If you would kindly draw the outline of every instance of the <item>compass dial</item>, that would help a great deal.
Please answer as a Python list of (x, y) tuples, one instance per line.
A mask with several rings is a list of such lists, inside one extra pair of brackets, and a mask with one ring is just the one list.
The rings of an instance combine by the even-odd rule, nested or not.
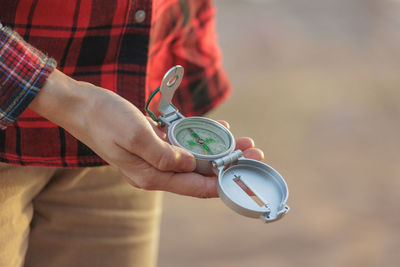
[(192, 153), (204, 156), (214, 156), (224, 154), (233, 149), (234, 144), (233, 137), (227, 129), (215, 121), (209, 119), (198, 117), (189, 117), (191, 118), (186, 118), (179, 122), (175, 126), (172, 133), (174, 139), (178, 145), (184, 148)]

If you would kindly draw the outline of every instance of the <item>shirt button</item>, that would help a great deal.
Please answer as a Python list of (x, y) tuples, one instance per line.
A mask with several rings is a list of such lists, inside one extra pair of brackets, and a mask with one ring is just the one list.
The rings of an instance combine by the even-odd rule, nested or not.
[(137, 10), (139, 11), (136, 11), (135, 16), (135, 20), (137, 23), (141, 23), (145, 20), (146, 16), (146, 15), (145, 11), (141, 10)]

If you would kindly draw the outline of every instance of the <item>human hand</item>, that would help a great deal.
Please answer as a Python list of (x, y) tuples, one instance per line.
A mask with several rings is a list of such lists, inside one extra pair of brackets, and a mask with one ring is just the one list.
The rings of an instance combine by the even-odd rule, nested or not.
[[(162, 190), (184, 195), (197, 196), (195, 197), (205, 198), (218, 197), (217, 186), (218, 181), (216, 175), (207, 176), (192, 172), (190, 173), (180, 173), (162, 172), (164, 173), (153, 174), (161, 178), (162, 183), (157, 182), (154, 184), (150, 185), (145, 189), (154, 190)], [(238, 149), (242, 150), (244, 157), (256, 160), (264, 160), (264, 154), (262, 150), (255, 147), (254, 141), (249, 137), (236, 138), (236, 150)], [(163, 140), (167, 142), (166, 128), (160, 129), (158, 124), (148, 118), (148, 119), (157, 135)], [(219, 120), (218, 122), (228, 129), (230, 128), (229, 123), (225, 121)], [(137, 186), (136, 184), (131, 182), (131, 184)], [(158, 171), (153, 169), (149, 171)], [(147, 167), (151, 169), (151, 165)]]
[[(77, 82), (56, 70), (49, 77), (45, 85), (29, 107), (38, 113), (69, 131), (74, 136), (88, 146), (111, 165), (119, 169), (123, 175), (127, 177), (128, 182), (139, 188), (150, 190), (162, 190), (184, 195), (199, 197), (217, 197), (215, 177), (209, 177), (191, 172), (195, 167), (195, 161), (192, 155), (180, 148), (171, 145), (164, 141), (163, 133), (142, 114), (134, 105), (112, 92), (84, 82)], [(247, 138), (238, 139), (237, 147), (243, 150), (245, 155), (251, 158), (259, 159), (262, 152), (256, 150), (252, 141)]]

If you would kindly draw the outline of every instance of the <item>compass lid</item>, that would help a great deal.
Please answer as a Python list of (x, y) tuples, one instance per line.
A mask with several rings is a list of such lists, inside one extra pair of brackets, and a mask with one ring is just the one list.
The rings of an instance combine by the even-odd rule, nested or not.
[(220, 168), (218, 180), (218, 192), (221, 199), (228, 207), (240, 214), (249, 217), (256, 218), (260, 218), (267, 222), (271, 222), (279, 219), (290, 210), (286, 203), (288, 196), (288, 188), (286, 183), (280, 174), (270, 166), (262, 162), (242, 157), (238, 159), (237, 164), (226, 169)]
[(175, 113), (176, 111), (175, 107), (173, 106), (171, 102), (175, 92), (178, 88), (183, 78), (184, 73), (184, 69), (181, 65), (176, 65), (169, 70), (164, 76), (160, 86), (161, 98), (160, 103), (158, 108), (162, 115), (167, 115), (171, 113)]

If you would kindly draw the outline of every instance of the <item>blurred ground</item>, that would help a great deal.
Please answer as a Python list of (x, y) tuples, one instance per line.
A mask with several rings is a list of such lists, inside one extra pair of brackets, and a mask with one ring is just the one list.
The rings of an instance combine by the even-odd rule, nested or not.
[(400, 139), (400, 1), (378, 0), (220, 0), (216, 2), (218, 10), (218, 30), (226, 67), (235, 89), (233, 97), (211, 114), (212, 118), (229, 120), (235, 136), (253, 136), (257, 145), (266, 152), (265, 162), (281, 172), (289, 185), (290, 195), (288, 203), (292, 210), (279, 222), (265, 225), (260, 221), (241, 217), (224, 206), (220, 200), (200, 200), (166, 194), (162, 227), (159, 267), (198, 267), (275, 266), (399, 266), (400, 262)]

